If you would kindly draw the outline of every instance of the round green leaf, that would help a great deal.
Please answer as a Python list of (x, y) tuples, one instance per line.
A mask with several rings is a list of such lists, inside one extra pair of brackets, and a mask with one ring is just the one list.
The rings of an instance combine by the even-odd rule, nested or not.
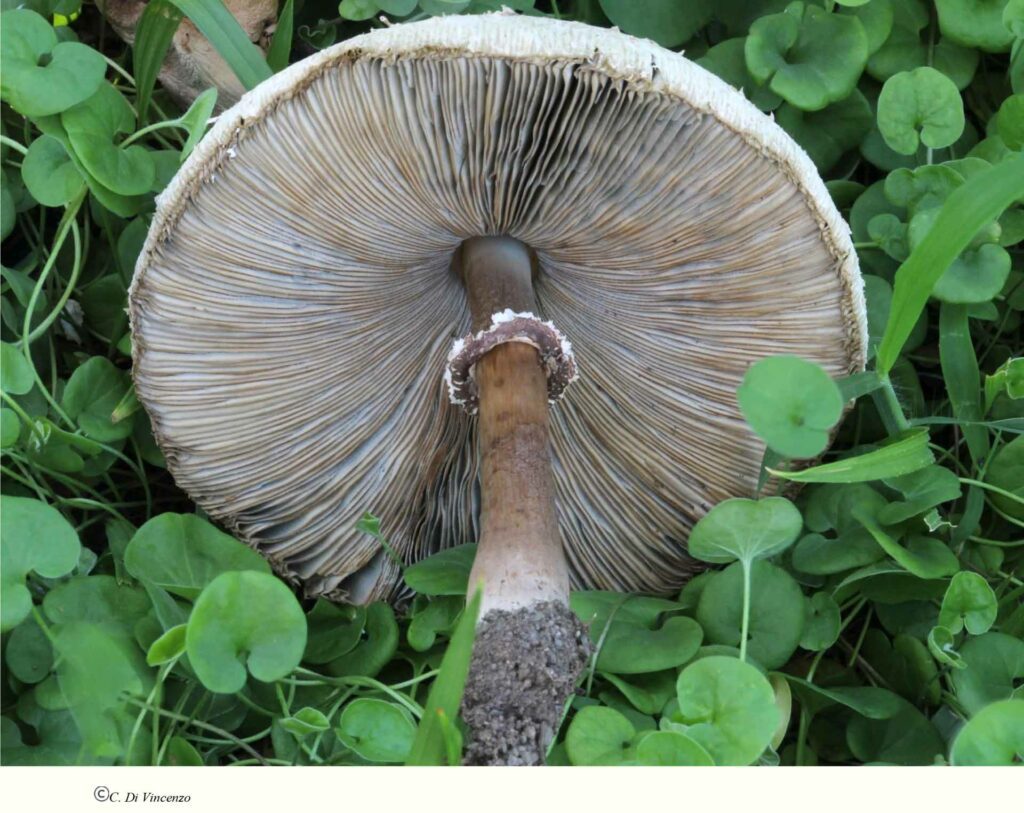
[(635, 755), (633, 743), (636, 731), (633, 725), (624, 715), (612, 709), (599, 706), (587, 706), (579, 711), (572, 720), (565, 738), (566, 751), (572, 766), (601, 766), (635, 764)]
[(687, 726), (684, 733), (704, 748), (718, 765), (749, 765), (757, 759), (768, 745), (779, 722), (779, 714), (770, 683), (757, 669), (736, 659), (722, 656), (710, 656), (685, 667), (677, 681), (678, 719)]
[(799, 642), (799, 646), (810, 651), (820, 651), (828, 648), (834, 644), (839, 637), (841, 620), (839, 607), (831, 595), (825, 592), (818, 592), (813, 595), (807, 603), (807, 613), (802, 634)]
[(348, 20), (357, 21), (363, 21), (371, 18), (381, 10), (375, 0), (341, 0), (338, 8), (338, 12), (341, 17)]
[(1024, 700), (1004, 700), (986, 707), (967, 723), (957, 736), (951, 750), (951, 762), (955, 765), (988, 766), (1020, 764), (1024, 756)]
[(143, 590), (126, 584), (119, 584), (113, 576), (105, 575), (77, 576), (51, 589), (44, 598), (43, 605), (46, 615), (54, 624), (63, 625), (78, 621), (87, 621), (125, 638), (131, 638), (136, 625), (149, 610), (150, 602)]
[(61, 206), (72, 200), (85, 187), (85, 180), (68, 155), (62, 143), (57, 139), (48, 135), (43, 135), (32, 142), (22, 164), (22, 177), (27, 188), (34, 198), (43, 205), (52, 207)]
[(137, 579), (155, 584), (170, 592), (190, 600), (197, 598), (203, 589), (219, 575), (229, 571), (249, 571), (270, 572), (270, 566), (259, 554), (194, 514), (163, 513), (146, 522), (134, 535), (124, 551), (124, 564), (129, 573)]
[(35, 378), (31, 364), (15, 346), (5, 342), (0, 342), (0, 388), (3, 392), (15, 395), (27, 394), (34, 385)]
[(74, 529), (56, 509), (37, 500), (5, 495), (0, 500), (0, 576), (3, 584), (0, 593), (0, 629), (6, 631), (19, 625), (30, 613), (32, 605), (31, 596), (25, 584), (25, 578), (32, 571), (45, 578), (56, 578), (67, 574), (77, 565), (81, 549), (78, 537)]
[(415, 738), (415, 726), (408, 712), (396, 704), (377, 699), (359, 698), (348, 704), (342, 712), (336, 732), (342, 743), (370, 762), (383, 763), (400, 763), (406, 761)]
[(854, 88), (868, 58), (868, 40), (860, 20), (853, 16), (833, 14), (817, 6), (795, 2), (788, 5), (784, 12), (759, 18), (751, 27), (745, 46), (747, 67), (756, 80), (762, 83), (768, 82), (770, 89), (792, 104), (804, 110), (819, 110), (848, 96)]
[(476, 544), (466, 544), (447, 549), (413, 564), (406, 568), (403, 575), (408, 586), (417, 592), (427, 595), (466, 595), (469, 575), (476, 552)]
[(74, 370), (64, 391), (62, 405), (68, 416), (75, 420), (87, 436), (104, 443), (122, 439), (132, 434), (132, 421), (113, 422), (110, 415), (129, 389), (128, 376), (103, 356), (93, 356)]
[(943, 34), (959, 44), (997, 53), (1007, 51), (1013, 40), (1013, 35), (1003, 23), (1003, 12), (1007, 0), (934, 0), (938, 12), (940, 28)]
[(988, 495), (994, 505), (1007, 514), (1017, 519), (1024, 519), (1024, 505), (1021, 501), (1024, 497), (1024, 436), (1019, 436), (1004, 446), (993, 456), (985, 475), (986, 482), (1014, 495), (1021, 499), (1014, 500), (1005, 495), (993, 492)]
[(16, 444), (20, 436), (21, 430), (21, 420), (13, 410), (5, 408), (0, 408), (0, 448), (6, 449)]
[(613, 624), (606, 635), (598, 657), (597, 670), (618, 674), (632, 674), (654, 672), (678, 666), (688, 662), (696, 653), (702, 641), (703, 633), (699, 625), (690, 618), (678, 616), (669, 618), (660, 629), (652, 630), (637, 624), (618, 622)]
[(804, 111), (791, 104), (783, 104), (775, 113), (776, 122), (786, 130), (804, 149), (821, 172), (827, 171), (848, 151), (857, 147), (870, 130), (873, 122), (873, 116), (870, 106), (864, 96), (855, 89), (849, 96), (819, 111)]
[(0, 33), (0, 94), (17, 112), (30, 117), (48, 116), (65, 110), (91, 97), (102, 83), (107, 64), (102, 55), (90, 47), (77, 42), (60, 42), (52, 27), (37, 13), (23, 9), (3, 12)]
[(1017, 685), (1024, 677), (1024, 641), (1004, 633), (991, 632), (965, 641), (960, 652), (963, 668), (952, 671), (951, 677), (958, 701), (969, 714), (976, 714), (989, 704), (1012, 697)]
[(926, 66), (896, 74), (886, 80), (878, 100), (877, 120), (879, 129), (888, 146), (900, 154), (911, 155), (917, 151), (919, 141), (932, 148), (942, 148), (954, 143), (964, 130), (964, 114), (961, 96), (955, 84), (947, 77), (935, 69)]
[(260, 572), (241, 571), (223, 573), (212, 581), (200, 595), (189, 618), (186, 636), (186, 650), (192, 666), (201, 682), (212, 692), (232, 693), (240, 690), (246, 683), (246, 667), (257, 680), (271, 682), (286, 677), (299, 663), (306, 644), (306, 622), (299, 603), (286, 585), (274, 577)]
[(105, 82), (93, 96), (62, 113), (61, 121), (71, 145), (86, 171), (101, 185), (112, 192), (124, 196), (142, 195), (152, 190), (156, 176), (156, 169), (153, 158), (145, 147), (138, 144), (123, 148), (114, 141), (119, 134), (134, 130), (134, 116), (125, 98), (110, 84)]
[[(768, 669), (778, 668), (788, 661), (800, 642), (806, 615), (806, 601), (799, 586), (787, 572), (766, 562), (759, 561), (752, 564), (748, 650), (751, 657)], [(709, 643), (736, 646), (740, 644), (743, 601), (743, 572), (741, 563), (736, 563), (717, 574), (703, 590), (696, 614)]]
[(336, 676), (357, 675), (371, 677), (377, 675), (391, 659), (397, 649), (399, 638), (399, 632), (393, 609), (388, 604), (381, 602), (374, 602), (366, 608), (366, 623), (364, 636), (352, 650), (327, 663), (326, 670), (329, 674)]
[(346, 654), (356, 647), (360, 640), (366, 624), (367, 612), (366, 607), (340, 606), (319, 598), (307, 616), (308, 637), (303, 661), (313, 664), (323, 664)]
[(610, 21), (624, 32), (639, 37), (651, 39), (663, 46), (671, 48), (686, 42), (710, 20), (714, 5), (708, 0), (689, 0), (685, 3), (680, 3), (675, 0), (647, 0), (640, 4), (633, 0), (599, 0), (601, 8)]
[(847, 741), (851, 751), (861, 762), (879, 762), (900, 765), (931, 765), (944, 753), (945, 748), (942, 738), (933, 724), (919, 710), (902, 698), (893, 698), (900, 708), (899, 712), (884, 719), (873, 719), (863, 716), (852, 717), (847, 730)]
[(785, 550), (794, 542), (802, 529), (803, 521), (799, 511), (789, 500), (778, 496), (757, 500), (732, 498), (715, 505), (692, 529), (688, 542), (688, 551), (694, 558), (713, 563), (726, 563), (738, 560), (747, 561), (773, 556)]
[(755, 432), (778, 454), (792, 458), (811, 458), (822, 452), (828, 444), (829, 432), (842, 415), (843, 401), (837, 385), (819, 365), (796, 357), (780, 355), (761, 360), (748, 369), (738, 390), (737, 397), (742, 413)]
[(1011, 258), (1006, 249), (992, 243), (987, 243), (974, 249), (965, 250), (942, 275), (936, 283), (932, 292), (937, 299), (955, 304), (971, 304), (988, 302), (997, 296), (1005, 284), (1011, 268)]
[(658, 731), (645, 734), (639, 741), (636, 750), (638, 764), (646, 766), (713, 766), (714, 762), (707, 750), (695, 741), (681, 732), (671, 731)]
[(699, 65), (710, 71), (737, 89), (742, 90), (755, 105), (764, 112), (777, 109), (783, 100), (766, 86), (759, 86), (747, 69), (745, 55), (745, 38), (732, 38), (719, 43), (710, 48), (705, 55), (696, 60)]
[(53, 666), (54, 656), (51, 644), (45, 633), (34, 618), (27, 618), (11, 631), (4, 653), (4, 662), (12, 675), (24, 683), (37, 684), (49, 675)]
[(946, 592), (939, 615), (938, 623), (956, 633), (966, 628), (971, 635), (980, 635), (988, 631), (996, 619), (998, 608), (996, 595), (985, 579), (977, 573), (962, 570), (954, 575)]

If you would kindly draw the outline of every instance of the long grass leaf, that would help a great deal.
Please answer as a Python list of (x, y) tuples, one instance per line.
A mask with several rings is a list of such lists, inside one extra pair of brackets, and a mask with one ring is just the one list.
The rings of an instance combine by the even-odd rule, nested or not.
[(252, 43), (238, 22), (220, 0), (170, 0), (190, 19), (224, 59), (246, 89), (250, 89), (271, 76), (272, 72), (258, 47)]
[(137, 91), (136, 104), (137, 116), (140, 123), (144, 119), (154, 86), (176, 30), (183, 18), (182, 12), (169, 0), (152, 0), (146, 6), (139, 22), (133, 47), (133, 68)]

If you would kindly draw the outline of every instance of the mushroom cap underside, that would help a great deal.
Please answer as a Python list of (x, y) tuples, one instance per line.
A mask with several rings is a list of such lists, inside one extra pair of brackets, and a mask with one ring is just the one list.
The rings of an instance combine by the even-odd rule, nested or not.
[(136, 386), (175, 479), (206, 511), (268, 557), (279, 573), (319, 595), (359, 602), (398, 595), (399, 570), (376, 540), (354, 527), (365, 510), (380, 516), (389, 546), (407, 562), (475, 539), (479, 503), (474, 421), (449, 403), (442, 373), (452, 341), (470, 330), (463, 286), (449, 265), (459, 243), (475, 235), (507, 234), (537, 252), (537, 312), (570, 338), (582, 375), (551, 412), (552, 454), (560, 530), (575, 587), (661, 592), (676, 589), (693, 569), (684, 544), (691, 525), (720, 499), (754, 493), (763, 446), (740, 416), (735, 391), (748, 365), (767, 355), (789, 353), (815, 361), (837, 377), (863, 368), (866, 330), (862, 285), (849, 235), (812, 164), (782, 130), (723, 82), (682, 57), (642, 40), (580, 24), (500, 14), (436, 19), (374, 31), (321, 52), (266, 81), (223, 115), (161, 197), (130, 295)]

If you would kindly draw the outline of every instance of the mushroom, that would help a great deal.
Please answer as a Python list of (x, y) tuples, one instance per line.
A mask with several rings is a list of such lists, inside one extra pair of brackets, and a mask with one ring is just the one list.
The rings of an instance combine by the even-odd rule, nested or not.
[[(467, 762), (540, 763), (587, 655), (586, 633), (567, 608), (569, 587), (664, 593), (676, 590), (699, 566), (685, 553), (688, 530), (716, 501), (755, 493), (763, 445), (742, 420), (734, 393), (748, 365), (769, 354), (788, 353), (811, 359), (838, 377), (864, 368), (866, 329), (862, 284), (849, 234), (809, 159), (783, 131), (734, 90), (698, 66), (647, 41), (580, 24), (502, 14), (434, 19), (372, 31), (299, 62), (255, 89), (223, 116), (163, 193), (136, 271), (130, 298), (136, 388), (175, 478), (206, 511), (267, 557), (281, 575), (313, 594), (358, 603), (403, 597), (400, 566), (447, 547), (479, 541), (471, 582), (483, 581), (483, 609), (462, 713), (470, 730)], [(355, 527), (366, 509), (381, 517), (388, 550)]]

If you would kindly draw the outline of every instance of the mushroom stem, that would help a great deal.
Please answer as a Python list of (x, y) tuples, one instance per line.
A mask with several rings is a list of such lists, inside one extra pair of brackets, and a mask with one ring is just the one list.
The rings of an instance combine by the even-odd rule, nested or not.
[[(524, 343), (510, 342), (495, 347), (477, 363), (475, 373), (479, 396), (478, 436), (481, 465), (481, 531), (470, 583), (485, 582), (481, 618), (494, 609), (515, 610), (543, 600), (568, 604), (569, 586), (568, 568), (558, 533), (549, 447), (547, 383), (536, 348)], [(508, 309), (518, 312), (535, 311), (530, 251), (519, 241), (505, 237), (472, 238), (463, 245), (461, 264), (475, 331), (488, 327), (493, 314)]]
[[(590, 650), (586, 630), (568, 607), (569, 587), (568, 567), (558, 531), (549, 445), (547, 380), (537, 350), (529, 344), (514, 341), (498, 345), (476, 363), (475, 374), (479, 397), (478, 439), (481, 462), (481, 533), (469, 584), (483, 583), (482, 611), (461, 711), (470, 733), (464, 760), (467, 764), (502, 765), (541, 765)], [(526, 245), (505, 236), (467, 239), (456, 258), (466, 289), (475, 331), (488, 328), (492, 316), (507, 309), (520, 313), (535, 311), (532, 256)]]

